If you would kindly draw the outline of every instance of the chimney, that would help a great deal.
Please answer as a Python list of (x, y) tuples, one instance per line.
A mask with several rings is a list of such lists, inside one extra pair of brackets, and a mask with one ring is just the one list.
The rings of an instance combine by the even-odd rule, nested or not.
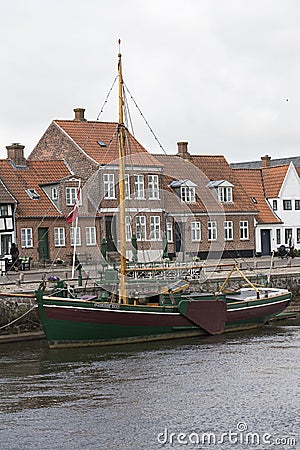
[(84, 116), (85, 110), (84, 108), (75, 108), (74, 110), (75, 116), (73, 120), (76, 121), (86, 121), (86, 120)]
[(271, 166), (270, 160), (271, 162), (271, 157), (267, 155), (261, 157), (262, 164), (262, 168), (266, 168)]
[(178, 150), (177, 156), (179, 156), (183, 158), (184, 159), (189, 159), (190, 155), (187, 149), (188, 143), (188, 142), (177, 142)]
[(24, 150), (25, 146), (18, 143), (13, 143), (9, 146), (6, 146), (7, 152), (7, 158), (12, 161), (12, 163), (16, 166), (26, 166), (26, 159), (24, 156)]

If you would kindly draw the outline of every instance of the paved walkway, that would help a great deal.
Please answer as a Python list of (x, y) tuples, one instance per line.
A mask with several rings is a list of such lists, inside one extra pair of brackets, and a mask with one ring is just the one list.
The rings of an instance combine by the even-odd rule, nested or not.
[[(78, 283), (78, 271), (75, 271), (75, 276), (73, 281), (71, 277), (71, 266), (52, 266), (50, 267), (36, 268), (26, 271), (15, 272), (11, 271), (4, 275), (0, 276), (0, 292), (9, 292), (13, 293), (28, 292), (34, 292), (42, 281), (50, 276), (57, 276), (61, 279), (67, 280), (76, 286)], [(236, 262), (237, 266), (248, 276), (253, 275), (276, 275), (284, 273), (300, 273), (300, 258), (288, 259), (281, 259), (277, 257), (261, 257), (257, 258), (252, 258), (232, 260), (226, 259), (220, 261), (220, 264), (224, 265)], [(93, 280), (100, 280), (103, 269), (101, 265), (91, 264), (84, 264), (82, 270), (83, 284), (89, 286), (94, 285)], [(228, 271), (230, 267), (223, 266), (217, 272), (212, 268), (207, 267), (206, 271), (213, 271), (212, 277), (218, 278), (226, 277)], [(185, 265), (204, 264), (207, 266), (213, 266), (218, 261), (199, 261), (199, 263), (191, 262), (186, 262)]]

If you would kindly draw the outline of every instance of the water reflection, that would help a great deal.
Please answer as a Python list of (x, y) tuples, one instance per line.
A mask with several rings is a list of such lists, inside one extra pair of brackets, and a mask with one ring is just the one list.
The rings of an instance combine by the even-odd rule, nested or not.
[[(55, 441), (55, 448), (123, 448), (127, 450), (160, 448), (155, 436), (166, 427), (179, 431), (227, 430), (243, 419), (259, 430), (295, 433), (299, 431), (299, 408), (298, 404), (300, 379), (299, 347), (300, 335), (299, 326), (280, 326), (276, 325), (252, 332), (230, 334), (212, 337), (119, 346), (53, 350), (49, 351), (44, 341), (11, 344), (0, 347), (0, 406), (2, 425), (0, 436), (11, 442), (7, 448), (29, 448), (29, 433), (39, 449), (52, 447), (51, 442)], [(17, 426), (19, 446), (10, 436)], [(44, 438), (46, 426), (48, 439)], [(56, 431), (59, 424), (59, 437)]]

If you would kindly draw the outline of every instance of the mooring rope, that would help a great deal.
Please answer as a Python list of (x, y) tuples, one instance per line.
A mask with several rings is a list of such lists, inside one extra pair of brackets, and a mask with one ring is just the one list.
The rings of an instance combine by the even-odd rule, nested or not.
[(22, 315), (16, 319), (15, 319), (11, 322), (5, 325), (0, 327), (0, 330), (8, 327), (19, 320), (24, 317), (32, 311), (36, 306), (37, 305), (33, 305), (31, 308)]

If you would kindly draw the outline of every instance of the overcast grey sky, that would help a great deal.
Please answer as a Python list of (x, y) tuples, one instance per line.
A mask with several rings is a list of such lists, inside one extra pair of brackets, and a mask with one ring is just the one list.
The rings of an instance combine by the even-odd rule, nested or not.
[[(266, 153), (274, 157), (299, 156), (300, 142), (299, 112), (300, 108), (300, 2), (296, 0), (131, 0), (124, 1), (83, 0), (0, 0), (1, 10), (0, 43), (0, 90), (1, 94), (0, 123), (0, 158), (6, 158), (6, 146), (13, 142), (22, 142), (28, 155), (53, 119), (73, 119), (73, 108), (85, 107), (87, 120), (95, 120), (117, 73), (118, 38), (122, 39), (124, 81), (167, 153), (177, 152), (177, 141), (188, 140), (190, 152), (196, 154), (224, 154), (229, 162), (258, 159)], [(159, 148), (139, 116), (134, 118), (135, 136), (150, 152), (158, 152)], [(99, 120), (117, 121), (117, 106), (114, 94)]]

